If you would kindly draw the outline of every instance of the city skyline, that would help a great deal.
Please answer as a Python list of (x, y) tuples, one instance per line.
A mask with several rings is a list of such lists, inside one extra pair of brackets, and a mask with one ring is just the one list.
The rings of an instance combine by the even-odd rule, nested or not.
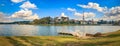
[(120, 3), (119, 5), (120, 0), (98, 0), (100, 1), (96, 0), (74, 0), (76, 1), (72, 0), (67, 1), (69, 0), (36, 0), (38, 1), (32, 0), (1, 0), (0, 3), (0, 22), (6, 22), (15, 21), (30, 20), (38, 19), (49, 16), (54, 17), (62, 16), (60, 15), (63, 13), (65, 14), (63, 15), (70, 17), (68, 18), (82, 20), (83, 13), (86, 20), (91, 20), (93, 19), (96, 20), (102, 19), (105, 20), (120, 20)]

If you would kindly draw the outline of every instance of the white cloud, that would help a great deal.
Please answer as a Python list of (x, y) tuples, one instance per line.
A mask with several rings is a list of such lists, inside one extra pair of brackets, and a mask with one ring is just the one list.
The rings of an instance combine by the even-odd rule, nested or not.
[(105, 14), (103, 18), (103, 19), (110, 20), (120, 20), (120, 6), (115, 6), (117, 7), (113, 7), (108, 10)]
[[(39, 19), (39, 16), (37, 14), (33, 14), (32, 10), (29, 9), (36, 9), (37, 7), (37, 6), (29, 1), (24, 2), (22, 5), (18, 6), (22, 9), (12, 14), (9, 18), (14, 19), (26, 20), (30, 20)], [(25, 0), (11, 0), (13, 1), (17, 3), (17, 2), (21, 2)]]
[(39, 19), (39, 16), (36, 14), (32, 15), (34, 16), (29, 16), (24, 18), (24, 19), (29, 20)]
[(12, 22), (12, 20), (11, 20), (7, 17), (6, 17), (4, 13), (0, 12), (0, 22)]
[(63, 13), (62, 12), (60, 16), (62, 17), (66, 17), (68, 16)]
[(77, 16), (83, 16), (81, 13), (75, 12), (74, 15)]
[(102, 19), (100, 18), (93, 18), (94, 21), (98, 21)]
[(12, 2), (17, 3), (24, 1), (26, 0), (11, 0)]
[(77, 10), (72, 8), (67, 8), (67, 10), (74, 12)]
[(32, 15), (32, 11), (31, 10), (25, 9), (26, 10), (21, 9), (21, 10), (14, 13), (11, 17), (14, 18), (19, 18), (26, 17)]
[(107, 20), (120, 20), (120, 6), (113, 7), (109, 9), (106, 7), (99, 7), (101, 6), (97, 3), (95, 3), (89, 2), (88, 5), (84, 5), (78, 4), (79, 7), (86, 8), (90, 8), (95, 9), (101, 12), (103, 12), (104, 16), (100, 19)]
[(77, 4), (77, 6), (84, 8), (89, 8), (96, 9), (98, 11), (103, 12), (107, 10), (107, 8), (105, 7), (100, 7), (98, 3), (96, 3), (90, 2), (86, 5)]
[(95, 16), (95, 14), (91, 12), (87, 12), (81, 13), (75, 12), (74, 14), (75, 16), (79, 16), (81, 19), (83, 16), (83, 14), (85, 18), (94, 18)]
[[(99, 7), (101, 6), (97, 3), (90, 2), (86, 5), (82, 5), (80, 4), (76, 5), (83, 8), (87, 8), (96, 9), (98, 11), (103, 13), (105, 15), (103, 16), (98, 20), (102, 19), (105, 20), (120, 20), (120, 6), (113, 7), (108, 9), (107, 7)], [(79, 13), (74, 14), (76, 15), (79, 16), (77, 15), (81, 16), (81, 14)], [(90, 15), (89, 13), (88, 15)], [(84, 14), (85, 14), (85, 13), (84, 12)], [(86, 14), (87, 16), (87, 13)]]
[(9, 17), (12, 18), (18, 18), (28, 20), (40, 19), (39, 18), (37, 14), (32, 14), (34, 13), (30, 10), (26, 9), (21, 9), (21, 10), (16, 12), (13, 14), (11, 14), (13, 15)]
[(26, 2), (24, 2), (20, 7), (24, 9), (36, 9), (38, 7), (36, 5), (28, 1)]

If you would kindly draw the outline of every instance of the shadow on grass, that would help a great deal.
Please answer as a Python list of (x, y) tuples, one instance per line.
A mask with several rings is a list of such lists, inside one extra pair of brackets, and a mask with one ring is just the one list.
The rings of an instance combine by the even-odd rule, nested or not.
[(74, 42), (71, 41), (63, 43), (63, 46), (97, 46), (95, 44), (91, 43), (79, 42)]
[(10, 42), (15, 46), (27, 46), (25, 45), (20, 42), (15, 40), (10, 37), (6, 37), (9, 41)]
[(22, 36), (21, 37), (17, 37), (25, 41), (26, 42), (27, 42), (35, 46), (60, 46), (58, 45), (61, 44), (56, 41), (50, 38), (44, 39), (37, 38), (33, 37), (25, 36), (26, 37)]
[[(109, 45), (110, 44), (112, 46), (112, 43), (116, 43), (120, 43), (120, 40), (116, 41), (111, 41), (99, 42), (95, 44), (98, 45)], [(116, 44), (116, 45), (117, 45), (118, 44)], [(120, 45), (120, 44), (119, 44), (119, 45)]]
[(110, 34), (112, 35), (108, 35), (107, 37), (120, 37), (120, 34)]
[[(29, 43), (35, 46), (41, 46), (41, 44), (34, 44), (38, 42), (34, 42), (34, 43), (32, 41), (30, 41), (30, 39), (29, 40), (27, 38), (30, 38), (36, 40), (35, 38), (32, 37), (29, 37), (29, 36), (18, 36), (18, 38), (19, 38), (25, 41), (24, 41)], [(17, 36), (16, 36), (17, 37)]]
[[(64, 46), (98, 46), (111, 45), (111, 46), (114, 45), (110, 43), (120, 43), (119, 41), (109, 41), (103, 42), (91, 43), (80, 42), (76, 42), (68, 41), (70, 42), (66, 42), (61, 45)], [(117, 45), (119, 44), (114, 44)]]

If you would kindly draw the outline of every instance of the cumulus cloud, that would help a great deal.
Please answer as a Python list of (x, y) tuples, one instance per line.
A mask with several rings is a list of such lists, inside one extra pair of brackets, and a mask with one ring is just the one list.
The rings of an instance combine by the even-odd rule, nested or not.
[(110, 11), (106, 12), (106, 15), (109, 16), (116, 16), (120, 15), (120, 6), (116, 6), (118, 7), (113, 7), (110, 9), (108, 10)]
[(81, 13), (75, 12), (74, 14), (75, 16), (79, 16), (81, 19), (83, 16), (83, 14), (85, 18), (94, 18), (95, 16), (95, 14), (91, 12), (87, 12)]
[(74, 12), (77, 10), (73, 8), (67, 8), (67, 10)]
[(12, 20), (11, 20), (7, 17), (6, 17), (4, 13), (0, 12), (0, 22), (12, 22)]
[(18, 18), (22, 19), (29, 20), (39, 19), (39, 16), (36, 14), (32, 14), (34, 13), (30, 10), (26, 9), (21, 9), (21, 10), (16, 12), (13, 14), (11, 14), (13, 15), (9, 17), (12, 18)]
[(11, 0), (12, 2), (17, 3), (24, 1), (26, 0)]
[(39, 19), (39, 16), (36, 14), (32, 15), (34, 16), (30, 16), (23, 18), (29, 20)]
[(36, 9), (38, 7), (36, 5), (28, 1), (24, 2), (20, 7), (20, 8), (27, 9)]
[(14, 13), (11, 17), (14, 18), (21, 18), (26, 17), (32, 15), (32, 11), (27, 9), (23, 10), (22, 8), (21, 10)]
[(68, 16), (64, 14), (66, 13), (61, 13), (60, 17), (61, 16), (62, 17), (66, 17)]
[(117, 6), (115, 7), (110, 8), (107, 12), (106, 11), (103, 17), (103, 19), (110, 20), (120, 20), (120, 6)]
[[(84, 14), (84, 19), (85, 17), (87, 21), (87, 18), (89, 20), (95, 17), (96, 16), (95, 13), (91, 12), (87, 12), (81, 13), (77, 12), (77, 10), (73, 8), (67, 8), (68, 11), (72, 11), (73, 12), (75, 16), (77, 16), (76, 20), (77, 19), (82, 19)], [(60, 14), (62, 15), (63, 14), (64, 16), (64, 13)]]
[(94, 21), (98, 21), (102, 19), (100, 18), (93, 18)]
[(77, 4), (77, 6), (84, 8), (89, 8), (96, 9), (98, 11), (102, 12), (106, 11), (107, 8), (105, 7), (99, 7), (101, 6), (97, 3), (90, 2), (86, 5)]
[[(86, 5), (77, 4), (77, 6), (84, 8), (88, 8), (95, 9), (98, 11), (103, 13), (105, 15), (103, 16), (99, 19), (108, 20), (120, 20), (120, 6), (118, 6), (110, 8), (104, 7), (99, 7), (101, 6), (97, 3), (90, 2)], [(79, 13), (75, 13), (78, 14), (80, 16), (82, 14)], [(85, 14), (85, 13), (84, 12), (84, 14)], [(89, 15), (89, 14), (88, 13), (88, 15)]]
[[(10, 16), (9, 18), (14, 19), (29, 20), (39, 19), (39, 17), (36, 13), (34, 14), (31, 9), (36, 9), (37, 7), (37, 6), (29, 1), (27, 1), (25, 2), (21, 5), (19, 7), (22, 9), (18, 11), (17, 11)], [(20, 1), (21, 0), (19, 0), (19, 1)]]

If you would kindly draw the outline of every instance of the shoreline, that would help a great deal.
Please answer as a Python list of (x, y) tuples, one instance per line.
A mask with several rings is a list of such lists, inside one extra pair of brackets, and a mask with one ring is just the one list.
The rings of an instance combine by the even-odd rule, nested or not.
[[(120, 26), (120, 25), (105, 25), (95, 24), (91, 25), (87, 24), (83, 25), (84, 24), (6, 24), (9, 25), (29, 25), (42, 26)], [(1, 25), (7, 25), (5, 24), (0, 24)]]

